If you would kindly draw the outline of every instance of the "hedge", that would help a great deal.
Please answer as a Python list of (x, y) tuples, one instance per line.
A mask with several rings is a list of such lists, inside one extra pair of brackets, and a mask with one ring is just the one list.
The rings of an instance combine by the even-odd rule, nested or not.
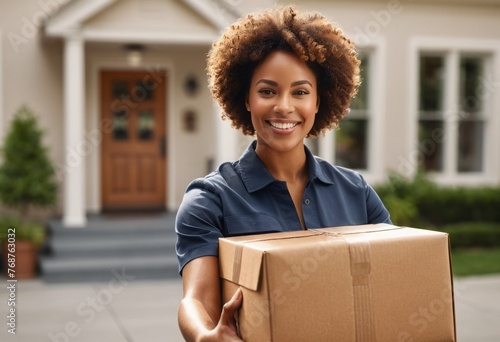
[(451, 248), (487, 247), (500, 247), (500, 223), (467, 222), (458, 224), (443, 226), (440, 230), (448, 233), (450, 237)]
[(439, 186), (428, 179), (422, 174), (418, 174), (415, 178), (410, 180), (396, 174), (392, 174), (386, 183), (376, 186), (375, 189), (390, 212), (394, 223), (400, 225), (418, 225), (425, 224), (436, 226), (465, 222), (485, 222), (500, 223), (500, 187), (445, 187)]

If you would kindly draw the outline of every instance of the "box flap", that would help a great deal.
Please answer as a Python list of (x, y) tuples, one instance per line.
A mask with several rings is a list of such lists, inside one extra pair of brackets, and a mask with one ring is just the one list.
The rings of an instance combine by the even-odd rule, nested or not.
[[(221, 273), (220, 276), (224, 279), (235, 283), (253, 291), (257, 290), (261, 273), (264, 251), (249, 248), (245, 248), (245, 244), (225, 239), (219, 239), (219, 268)], [(246, 272), (240, 272), (243, 268)]]

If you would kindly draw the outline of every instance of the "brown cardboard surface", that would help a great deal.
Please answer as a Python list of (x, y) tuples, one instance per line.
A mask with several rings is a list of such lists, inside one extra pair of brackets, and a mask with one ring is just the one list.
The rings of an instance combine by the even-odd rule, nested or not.
[(239, 325), (242, 338), (247, 342), (260, 341), (455, 341), (455, 326), (448, 235), (440, 232), (387, 225), (365, 225), (235, 237), (220, 239), (219, 244), (220, 269), (223, 287), (223, 300), (227, 301), (239, 286), (243, 289), (243, 304), (240, 310)]

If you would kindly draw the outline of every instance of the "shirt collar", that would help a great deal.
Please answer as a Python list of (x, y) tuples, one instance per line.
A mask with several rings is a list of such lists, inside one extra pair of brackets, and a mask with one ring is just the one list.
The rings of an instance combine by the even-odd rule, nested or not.
[[(259, 190), (267, 186), (275, 181), (275, 178), (269, 172), (255, 152), (256, 145), (257, 141), (253, 141), (239, 159), (239, 163), (235, 165), (248, 192), (251, 193)], [(305, 147), (306, 159), (311, 182), (317, 179), (326, 184), (333, 184), (333, 182), (324, 172), (318, 160), (313, 155), (306, 145)]]

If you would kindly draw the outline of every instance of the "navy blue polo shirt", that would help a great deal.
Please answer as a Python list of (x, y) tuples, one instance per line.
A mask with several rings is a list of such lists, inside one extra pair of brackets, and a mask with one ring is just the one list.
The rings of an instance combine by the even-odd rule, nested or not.
[[(176, 249), (179, 265), (179, 272), (192, 259), (203, 256), (218, 256), (218, 238), (223, 237), (271, 232), (302, 230), (301, 224), (285, 182), (277, 180), (270, 174), (255, 152), (256, 141), (254, 141), (236, 162), (221, 164), (218, 169), (205, 177), (197, 179), (189, 184), (176, 217), (176, 228), (177, 238)], [(315, 156), (305, 146), (309, 178), (302, 201), (303, 214), (306, 228), (320, 228), (338, 226), (385, 223), (391, 223), (388, 212), (375, 192), (357, 172), (333, 165)]]

